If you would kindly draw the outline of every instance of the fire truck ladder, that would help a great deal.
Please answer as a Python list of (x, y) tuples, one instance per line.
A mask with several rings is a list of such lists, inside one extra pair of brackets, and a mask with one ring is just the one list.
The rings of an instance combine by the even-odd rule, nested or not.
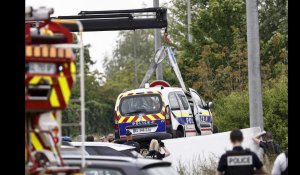
[[(168, 23), (167, 22), (167, 9), (158, 7), (159, 8), (130, 9), (132, 10), (120, 10), (98, 11), (81, 11), (78, 15), (70, 16), (62, 16), (54, 17), (54, 19), (75, 19), (81, 22), (84, 28), (84, 32), (95, 31), (106, 31), (125, 30), (148, 29), (158, 28), (162, 28), (167, 27)], [(77, 32), (78, 28), (71, 24), (65, 24), (65, 27), (69, 28), (69, 30), (73, 32)]]

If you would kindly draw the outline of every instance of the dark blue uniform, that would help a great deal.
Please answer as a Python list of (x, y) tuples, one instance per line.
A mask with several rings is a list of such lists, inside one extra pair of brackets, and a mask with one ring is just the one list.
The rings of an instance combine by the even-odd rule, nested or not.
[(262, 168), (263, 165), (256, 154), (248, 149), (246, 149), (246, 150), (239, 146), (240, 147), (234, 147), (232, 151), (228, 151), (224, 154), (221, 157), (218, 166), (217, 170), (221, 172), (225, 172), (225, 175), (253, 175), (254, 173), (254, 168), (258, 169)]

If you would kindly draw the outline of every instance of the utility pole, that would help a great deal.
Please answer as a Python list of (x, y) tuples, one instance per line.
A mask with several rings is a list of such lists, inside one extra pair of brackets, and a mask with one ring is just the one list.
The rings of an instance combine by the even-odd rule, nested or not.
[(255, 127), (259, 126), (263, 131), (263, 124), (264, 126), (263, 119), (262, 99), (261, 86), (260, 63), (260, 53), (259, 34), (258, 15), (257, 0), (246, 0), (247, 25), (247, 36), (248, 58), (248, 68), (249, 98), (250, 120), (250, 127)]
[[(155, 53), (161, 46), (160, 30), (161, 29), (155, 29)], [(163, 80), (163, 67), (161, 62), (157, 67), (156, 72), (156, 79), (159, 80)], [(159, 0), (153, 0), (153, 6), (155, 7), (159, 7)]]
[(134, 34), (133, 39), (132, 43), (133, 41), (133, 45), (134, 59), (135, 73), (135, 78), (136, 88), (140, 87), (139, 86), (137, 74), (138, 70), (137, 66), (137, 62), (136, 49), (136, 43), (137, 41), (136, 36), (136, 32), (134, 29), (134, 33), (132, 34)]
[(190, 29), (191, 21), (191, 5), (190, 0), (187, 0), (187, 14), (188, 28), (188, 39), (189, 43), (192, 43), (192, 37)]

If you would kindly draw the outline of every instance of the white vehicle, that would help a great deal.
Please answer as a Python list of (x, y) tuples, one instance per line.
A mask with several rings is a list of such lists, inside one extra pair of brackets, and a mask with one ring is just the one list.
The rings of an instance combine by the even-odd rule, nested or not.
[[(79, 148), (73, 147), (75, 146), (61, 145), (61, 153), (62, 157), (70, 155), (76, 155), (81, 156), (82, 154), (82, 150)], [(84, 155), (88, 156), (89, 155), (88, 152), (84, 151)]]
[[(118, 97), (115, 107), (115, 130), (116, 138), (119, 138), (124, 141), (126, 137), (126, 130), (130, 130), (133, 134), (133, 139), (139, 142), (148, 142), (152, 139), (163, 139), (183, 137), (212, 134), (213, 132), (213, 122), (210, 108), (213, 102), (206, 103), (196, 91), (192, 89), (188, 92), (184, 91), (182, 88), (172, 87), (166, 87), (161, 86), (157, 87), (153, 87), (136, 89), (122, 93)], [(160, 84), (165, 84), (166, 82), (159, 81), (162, 83)], [(158, 83), (157, 80), (153, 85)]]
[[(89, 155), (114, 156), (133, 157), (142, 157), (140, 154), (135, 151), (135, 147), (127, 145), (119, 144), (115, 143), (103, 142), (84, 142), (86, 151)], [(82, 146), (82, 142), (69, 142), (69, 144), (77, 148), (78, 148)]]
[[(118, 97), (116, 101), (114, 117), (115, 121), (115, 138), (120, 139), (116, 142), (121, 142), (125, 140), (125, 136), (126, 130), (130, 130), (133, 134), (133, 139), (141, 143), (143, 148), (147, 147), (147, 145), (153, 138), (158, 139), (164, 139), (202, 135), (210, 134), (214, 133), (217, 128), (213, 124), (212, 117), (210, 109), (212, 105), (212, 102), (206, 103), (196, 91), (190, 88), (187, 90), (182, 77), (173, 52), (171, 47), (162, 46), (156, 53), (153, 60), (140, 85), (141, 88), (121, 93)], [(150, 78), (157, 67), (164, 59), (168, 55), (167, 63), (169, 64), (175, 73), (180, 84), (181, 88), (170, 87), (169, 83), (161, 80), (152, 82), (150, 85), (146, 83)]]

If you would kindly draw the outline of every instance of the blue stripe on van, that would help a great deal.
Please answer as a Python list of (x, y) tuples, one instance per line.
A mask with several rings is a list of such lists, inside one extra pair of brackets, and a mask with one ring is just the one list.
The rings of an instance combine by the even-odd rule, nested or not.
[(134, 125), (143, 125), (147, 124), (156, 123), (158, 126), (157, 130), (154, 132), (166, 132), (165, 120), (156, 120), (154, 121), (149, 121), (139, 122), (123, 123), (119, 123), (119, 128), (120, 136), (124, 136), (126, 133), (126, 127)]

